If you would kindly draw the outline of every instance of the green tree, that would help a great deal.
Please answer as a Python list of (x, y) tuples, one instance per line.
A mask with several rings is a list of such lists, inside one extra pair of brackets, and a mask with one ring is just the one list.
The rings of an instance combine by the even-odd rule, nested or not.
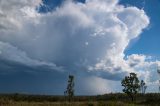
[(73, 99), (74, 93), (74, 76), (73, 75), (69, 75), (68, 83), (67, 88), (67, 89), (64, 93), (64, 95), (68, 96), (69, 101), (71, 101), (72, 97)]
[(131, 99), (133, 102), (135, 94), (137, 94), (139, 89), (139, 85), (140, 87), (139, 82), (139, 81), (136, 74), (134, 73), (130, 73), (130, 75), (129, 76), (125, 76), (125, 77), (122, 81), (121, 83), (123, 87), (124, 86), (123, 92), (127, 94)]

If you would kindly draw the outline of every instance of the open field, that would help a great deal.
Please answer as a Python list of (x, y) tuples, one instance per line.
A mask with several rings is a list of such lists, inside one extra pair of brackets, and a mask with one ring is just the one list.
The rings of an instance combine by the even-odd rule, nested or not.
[(140, 95), (136, 95), (136, 98), (133, 103), (128, 96), (124, 94), (119, 93), (115, 94), (110, 94), (94, 96), (75, 96), (71, 102), (68, 102), (64, 96), (54, 96), (36, 95), (31, 95), (13, 94), (1, 94), (0, 97), (0, 106), (159, 106), (160, 102), (160, 94), (153, 93), (151, 94)]
[[(108, 102), (69, 102), (71, 103), (67, 102), (10, 102), (2, 104), (0, 106), (137, 106), (132, 103), (128, 103), (118, 102), (110, 101)], [(142, 106), (141, 104), (140, 106)]]

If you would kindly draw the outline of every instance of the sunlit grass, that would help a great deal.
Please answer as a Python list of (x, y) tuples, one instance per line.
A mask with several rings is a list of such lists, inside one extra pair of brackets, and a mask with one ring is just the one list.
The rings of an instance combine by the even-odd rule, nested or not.
[(112, 101), (106, 102), (16, 102), (11, 101), (4, 103), (0, 103), (0, 106), (135, 106), (134, 104), (130, 104), (121, 102), (116, 102)]

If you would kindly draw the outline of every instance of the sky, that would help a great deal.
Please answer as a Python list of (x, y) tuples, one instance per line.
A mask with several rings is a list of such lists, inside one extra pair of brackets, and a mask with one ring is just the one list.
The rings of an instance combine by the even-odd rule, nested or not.
[(19, 93), (34, 94), (57, 95), (63, 95), (63, 92), (66, 90), (68, 77), (71, 74), (75, 76), (75, 95), (95, 95), (113, 92), (122, 92), (121, 80), (127, 75), (132, 72), (136, 73), (139, 79), (145, 81), (147, 85), (147, 92), (158, 92), (158, 81), (160, 77), (157, 73), (157, 70), (160, 66), (160, 52), (159, 47), (160, 35), (159, 37), (160, 17), (160, 0), (11, 0), (13, 1), (5, 0), (0, 0), (0, 93)]

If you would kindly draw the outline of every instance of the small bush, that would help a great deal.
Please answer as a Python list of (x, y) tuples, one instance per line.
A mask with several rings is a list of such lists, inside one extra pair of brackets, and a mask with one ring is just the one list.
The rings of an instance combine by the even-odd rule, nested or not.
[(106, 106), (105, 102), (101, 101), (99, 103), (98, 101), (98, 106)]
[(94, 104), (92, 103), (88, 103), (88, 105), (86, 106), (94, 106)]

